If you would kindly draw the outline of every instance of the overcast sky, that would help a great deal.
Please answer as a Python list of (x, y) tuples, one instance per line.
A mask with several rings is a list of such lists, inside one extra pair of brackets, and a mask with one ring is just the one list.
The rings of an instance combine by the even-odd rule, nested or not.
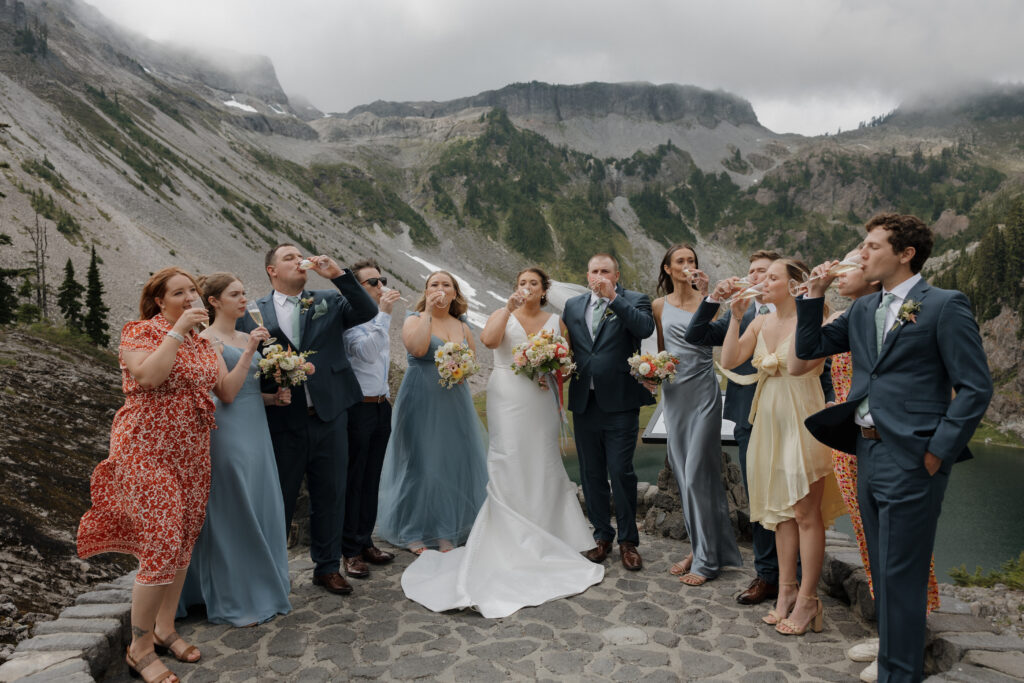
[(529, 80), (560, 83), (641, 81), (688, 84), (730, 91), (751, 101), (762, 124), (775, 131), (814, 134), (856, 127), (858, 122), (886, 112), (917, 92), (933, 92), (980, 80), (1024, 82), (1024, 3), (1019, 0), (748, 0), (519, 0), (500, 2), (486, 0), (177, 0), (90, 0), (110, 18), (156, 40), (199, 46), (209, 45), (271, 57), (286, 94), (302, 94), (323, 111), (344, 111), (375, 100), (446, 100)]

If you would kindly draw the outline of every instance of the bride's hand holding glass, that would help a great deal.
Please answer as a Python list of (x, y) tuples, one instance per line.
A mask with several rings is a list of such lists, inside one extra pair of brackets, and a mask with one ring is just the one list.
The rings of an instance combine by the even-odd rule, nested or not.
[(523, 289), (516, 289), (509, 297), (506, 304), (506, 307), (510, 313), (521, 307), (526, 299), (529, 295), (529, 290)]

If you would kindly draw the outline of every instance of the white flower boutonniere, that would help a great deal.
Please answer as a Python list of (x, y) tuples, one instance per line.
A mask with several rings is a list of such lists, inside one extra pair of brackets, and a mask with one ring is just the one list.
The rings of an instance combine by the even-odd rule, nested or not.
[(308, 297), (300, 299), (300, 314), (304, 314), (312, 305), (314, 301), (314, 297)]
[(324, 299), (314, 306), (314, 310), (313, 319), (314, 320), (327, 314), (328, 310), (328, 304), (326, 299)]
[(895, 320), (892, 331), (906, 324), (916, 324), (917, 321), (916, 316), (921, 310), (921, 303), (911, 299), (906, 299), (898, 311), (896, 322)]

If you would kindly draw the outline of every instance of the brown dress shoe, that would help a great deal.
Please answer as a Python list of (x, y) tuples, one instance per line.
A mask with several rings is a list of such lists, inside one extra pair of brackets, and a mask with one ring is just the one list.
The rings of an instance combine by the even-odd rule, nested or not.
[(367, 578), (370, 574), (367, 564), (358, 556), (349, 558), (347, 557), (343, 559), (344, 568), (347, 575), (354, 578)]
[(394, 560), (395, 555), (389, 552), (381, 550), (373, 546), (371, 546), (363, 550), (361, 554), (364, 561), (377, 565), (387, 564)]
[(620, 554), (623, 567), (630, 571), (637, 571), (643, 568), (642, 559), (634, 544), (629, 542), (620, 544)]
[(769, 599), (775, 599), (778, 595), (778, 585), (769, 583), (759, 577), (755, 577), (751, 582), (746, 590), (741, 593), (736, 599), (739, 604), (748, 605), (754, 605), (759, 604)]
[(312, 584), (324, 587), (327, 591), (335, 594), (344, 595), (350, 594), (353, 590), (351, 586), (339, 572), (333, 572), (320, 575), (314, 575)]
[(607, 558), (611, 550), (611, 541), (597, 540), (595, 547), (585, 552), (584, 555), (589, 561), (600, 564)]

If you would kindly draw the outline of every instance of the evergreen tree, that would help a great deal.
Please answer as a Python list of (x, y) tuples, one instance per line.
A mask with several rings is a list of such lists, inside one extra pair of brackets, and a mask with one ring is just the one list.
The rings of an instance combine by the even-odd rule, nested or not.
[(57, 303), (66, 324), (69, 329), (79, 332), (83, 331), (82, 303), (81, 299), (85, 290), (84, 286), (76, 281), (74, 268), (70, 257), (65, 264), (65, 277), (58, 290)]
[[(14, 321), (15, 317), (15, 311), (16, 293), (14, 287), (8, 282), (8, 278), (14, 277), (18, 274), (18, 270), (10, 269), (0, 268), (0, 325), (7, 325)], [(0, 232), (0, 245), (10, 245), (12, 241), (9, 235)]]
[(109, 326), (106, 319), (109, 308), (102, 302), (103, 287), (99, 273), (95, 248), (94, 246), (91, 251), (91, 257), (87, 275), (85, 306), (86, 312), (83, 321), (84, 330), (95, 345), (103, 347), (108, 345), (110, 338), (108, 332)]

